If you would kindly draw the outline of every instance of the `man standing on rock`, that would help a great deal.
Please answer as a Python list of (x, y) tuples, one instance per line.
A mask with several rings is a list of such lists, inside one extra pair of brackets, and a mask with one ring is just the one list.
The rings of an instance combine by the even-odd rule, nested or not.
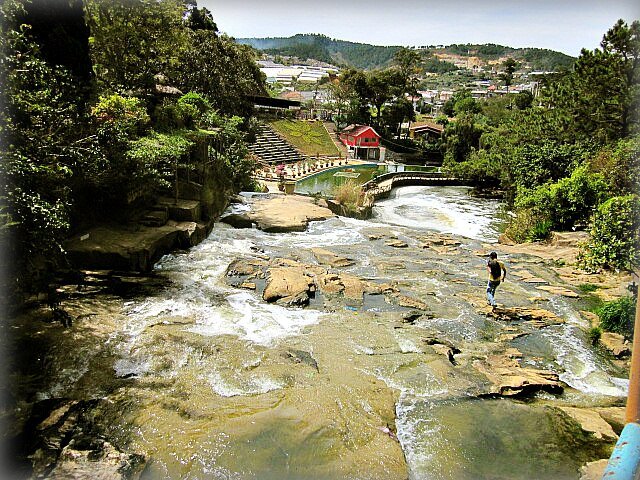
[(504, 281), (507, 272), (504, 263), (497, 260), (497, 253), (494, 251), (489, 254), (489, 259), (487, 265), (487, 269), (489, 276), (487, 287), (487, 299), (490, 306), (496, 307), (495, 297), (494, 299), (496, 289), (502, 281)]

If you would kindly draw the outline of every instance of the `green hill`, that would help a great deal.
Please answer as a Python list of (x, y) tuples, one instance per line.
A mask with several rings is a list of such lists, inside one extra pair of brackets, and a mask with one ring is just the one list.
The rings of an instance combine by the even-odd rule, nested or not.
[(247, 38), (235, 39), (239, 43), (249, 45), (257, 49), (274, 55), (295, 56), (303, 60), (312, 59), (343, 66), (351, 66), (361, 69), (372, 69), (384, 67), (389, 65), (396, 51), (402, 47), (398, 46), (378, 46), (333, 39), (323, 35), (315, 34), (298, 34), (291, 37), (257, 38)]
[[(379, 46), (333, 39), (321, 34), (298, 34), (291, 37), (245, 38), (235, 39), (238, 43), (250, 45), (256, 49), (274, 55), (297, 57), (301, 60), (316, 60), (343, 66), (348, 66), (368, 70), (385, 67), (390, 64), (396, 51), (402, 47), (398, 46)], [(572, 65), (575, 58), (562, 53), (546, 49), (534, 48), (515, 48), (493, 44), (455, 44), (442, 47), (431, 46), (421, 47), (420, 51), (425, 60), (425, 66), (428, 71), (438, 71), (450, 69), (451, 63), (444, 65), (435, 58), (434, 54), (445, 54), (463, 57), (477, 57), (482, 61), (486, 62), (509, 56), (534, 70), (543, 70), (548, 71), (566, 69)]]

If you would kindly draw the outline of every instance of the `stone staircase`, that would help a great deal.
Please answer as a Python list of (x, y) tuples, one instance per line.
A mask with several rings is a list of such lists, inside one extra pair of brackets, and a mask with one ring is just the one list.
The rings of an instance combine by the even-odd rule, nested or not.
[(260, 159), (261, 162), (272, 165), (282, 163), (287, 164), (306, 160), (307, 158), (269, 126), (265, 124), (260, 124), (260, 130), (256, 136), (256, 141), (249, 145), (249, 150)]

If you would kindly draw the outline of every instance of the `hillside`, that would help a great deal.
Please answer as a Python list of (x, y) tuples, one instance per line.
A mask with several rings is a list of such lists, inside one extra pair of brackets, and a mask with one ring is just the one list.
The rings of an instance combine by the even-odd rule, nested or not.
[(343, 66), (350, 66), (362, 69), (373, 69), (388, 66), (399, 46), (378, 46), (333, 39), (323, 35), (315, 34), (298, 34), (291, 37), (259, 38), (245, 38), (235, 39), (239, 43), (249, 45), (257, 49), (274, 55), (293, 56), (300, 58), (301, 60), (312, 59)]
[[(379, 46), (333, 39), (320, 34), (298, 34), (291, 37), (247, 38), (235, 39), (239, 43), (249, 45), (266, 53), (277, 55), (297, 57), (301, 60), (313, 59), (342, 66), (347, 66), (369, 70), (388, 66), (399, 46)], [(508, 55), (517, 61), (533, 70), (542, 70), (549, 71), (569, 68), (575, 59), (563, 53), (541, 48), (515, 48), (493, 44), (454, 44), (447, 46), (420, 46), (419, 50), (425, 60), (424, 65), (426, 70), (438, 73), (458, 68), (454, 65), (466, 63), (483, 66), (498, 63)]]

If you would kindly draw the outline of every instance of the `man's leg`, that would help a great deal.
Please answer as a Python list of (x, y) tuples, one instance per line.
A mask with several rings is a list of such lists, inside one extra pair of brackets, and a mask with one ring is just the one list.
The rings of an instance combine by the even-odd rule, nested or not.
[(490, 281), (489, 281), (487, 285), (487, 297), (488, 303), (492, 306), (496, 306), (495, 298), (494, 298), (497, 285), (497, 284)]

